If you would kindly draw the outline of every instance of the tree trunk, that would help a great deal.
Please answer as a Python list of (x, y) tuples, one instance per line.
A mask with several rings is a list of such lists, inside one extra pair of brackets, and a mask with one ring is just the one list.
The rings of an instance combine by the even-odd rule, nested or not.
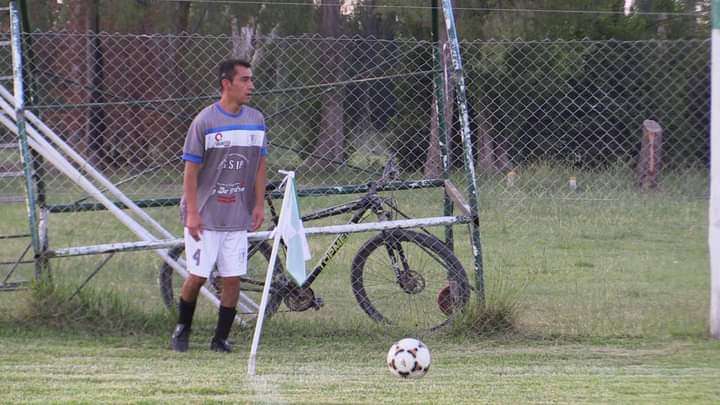
[(176, 5), (175, 26), (175, 33), (177, 34), (188, 33), (190, 28), (189, 29), (190, 2), (180, 2)]
[(476, 126), (477, 150), (478, 167), (480, 171), (487, 172), (493, 172), (496, 170), (495, 163), (495, 156), (493, 142), (489, 126), (481, 104), (481, 106), (479, 106), (474, 118)]
[[(253, 55), (250, 61), (253, 66), (257, 66), (261, 65), (265, 57), (266, 49), (267, 46), (274, 42), (274, 40), (278, 37), (278, 33), (279, 25), (276, 25), (266, 37), (262, 41), (257, 41)], [(260, 37), (262, 32), (260, 24), (259, 26), (258, 24), (255, 34), (256, 37)]]
[(508, 154), (508, 146), (505, 140), (495, 134), (491, 125), (482, 106), (479, 106), (478, 111), (475, 115), (474, 119), (476, 126), (476, 135), (477, 163), (479, 170), (489, 173), (493, 173), (504, 172), (512, 168)]
[(233, 51), (232, 53), (233, 57), (242, 59), (247, 61), (251, 61), (255, 50), (254, 49), (252, 41), (255, 34), (254, 19), (251, 18), (250, 22), (247, 25), (239, 27), (239, 21), (237, 17), (233, 15), (231, 18), (231, 36), (233, 47)]
[[(344, 118), (343, 103), (344, 87), (332, 87), (323, 93), (321, 100), (322, 104), (320, 126), (318, 140), (312, 153), (302, 165), (308, 168), (333, 169), (344, 162)], [(341, 61), (340, 44), (334, 39), (340, 34), (340, 0), (323, 0), (321, 6), (321, 34), (325, 39), (325, 44), (322, 48), (320, 75), (327, 84), (337, 82), (341, 76)]]
[(239, 26), (239, 20), (237, 16), (231, 16), (231, 37), (233, 45), (233, 57), (239, 58), (249, 62), (254, 67), (261, 64), (265, 54), (264, 49), (268, 44), (272, 43), (277, 36), (278, 25), (274, 27), (266, 38), (262, 40), (262, 32), (260, 24), (257, 23), (255, 18), (251, 17), (247, 25)]
[(187, 43), (186, 37), (181, 35), (184, 33), (190, 33), (190, 21), (189, 17), (190, 11), (190, 2), (179, 2), (176, 7), (175, 23), (174, 32), (179, 35), (170, 39), (170, 48), (168, 52), (174, 66), (173, 70), (175, 74), (174, 86), (177, 90), (176, 94), (188, 94), (188, 79), (182, 65), (182, 61), (186, 54), (185, 54)]
[(434, 93), (431, 109), (430, 136), (427, 153), (423, 168), (424, 177), (432, 179), (440, 178), (442, 173), (439, 138), (439, 119), (437, 94)]
[(512, 165), (508, 153), (508, 145), (505, 139), (497, 139), (494, 143), (494, 166), (496, 171), (503, 172), (507, 171), (512, 169)]
[(99, 0), (89, 0), (87, 13), (88, 25), (88, 30), (91, 36), (88, 41), (87, 54), (87, 81), (90, 85), (89, 103), (93, 105), (88, 110), (87, 132), (88, 159), (97, 166), (101, 166), (105, 164), (105, 160), (106, 152), (104, 148), (105, 119), (105, 112), (102, 106), (96, 105), (104, 102), (103, 92), (102, 88), (103, 82), (103, 54), (99, 36)]
[[(57, 79), (53, 86), (46, 90), (47, 94), (40, 94), (43, 98), (40, 103), (50, 100), (56, 100), (62, 103), (74, 104), (87, 102), (87, 92), (83, 80), (86, 76), (86, 54), (82, 50), (86, 49), (86, 37), (75, 35), (63, 41), (52, 41), (46, 38), (42, 37), (34, 43), (37, 66), (50, 72)], [(86, 114), (73, 110), (57, 109), (44, 111), (42, 115), (45, 121), (55, 123), (57, 131), (63, 135), (69, 144), (84, 154), (85, 149)], [(74, 33), (87, 33), (87, 0), (70, 0), (62, 4), (48, 0), (48, 6), (52, 11), (55, 17), (50, 23), (53, 30), (60, 31), (64, 30)], [(70, 78), (82, 83), (82, 86), (75, 86), (69, 83)], [(62, 14), (64, 18), (58, 18)]]

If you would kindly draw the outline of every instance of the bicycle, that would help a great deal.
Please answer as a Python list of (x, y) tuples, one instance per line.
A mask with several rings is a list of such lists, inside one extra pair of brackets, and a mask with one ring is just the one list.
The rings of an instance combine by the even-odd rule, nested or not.
[[(471, 288), (464, 268), (451, 249), (431, 233), (411, 230), (393, 229), (381, 231), (366, 241), (354, 256), (351, 267), (351, 288), (358, 305), (374, 321), (390, 325), (410, 327), (415, 330), (434, 330), (443, 326), (468, 303)], [(323, 306), (322, 298), (316, 296), (311, 286), (329, 262), (343, 247), (350, 234), (340, 233), (318, 261), (304, 283), (298, 286), (283, 270), (282, 259), (276, 261), (266, 312), (267, 318), (278, 311), (282, 302), (291, 311), (304, 311), (311, 308), (317, 310)], [(391, 220), (398, 213), (407, 218), (398, 208), (394, 198), (379, 195), (377, 190), (398, 174), (391, 160), (387, 164), (379, 181), (369, 183), (367, 192), (363, 197), (302, 216), (304, 222), (330, 217), (352, 212), (350, 224), (358, 224), (372, 212), (381, 221)], [(248, 274), (242, 278), (238, 314), (256, 315), (259, 305), (271, 253), (271, 244), (266, 241), (251, 241), (248, 252)], [(159, 282), (164, 303), (169, 308), (176, 307), (172, 268), (164, 262), (160, 270)], [(270, 209), (272, 223), (277, 225), (278, 215), (270, 194), (278, 184), (270, 184), (264, 197)], [(205, 285), (218, 296), (222, 286), (214, 270)], [(178, 259), (185, 249), (181, 245), (168, 252), (171, 257)]]

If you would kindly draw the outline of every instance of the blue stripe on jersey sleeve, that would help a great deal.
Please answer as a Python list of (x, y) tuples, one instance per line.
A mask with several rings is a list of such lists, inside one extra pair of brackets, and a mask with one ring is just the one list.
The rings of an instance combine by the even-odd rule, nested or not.
[(210, 128), (205, 131), (205, 135), (218, 132), (234, 130), (263, 131), (266, 129), (264, 124), (242, 124), (240, 125), (230, 125), (218, 127)]
[(203, 157), (187, 153), (184, 153), (182, 157), (183, 160), (192, 162), (193, 163), (199, 164), (203, 163)]
[(266, 147), (262, 147), (260, 150), (260, 156), (267, 156), (268, 154), (268, 148)]

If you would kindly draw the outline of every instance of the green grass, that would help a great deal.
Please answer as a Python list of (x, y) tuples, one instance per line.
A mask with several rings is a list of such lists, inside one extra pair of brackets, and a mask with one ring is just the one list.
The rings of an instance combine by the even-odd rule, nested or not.
[(429, 374), (421, 380), (409, 381), (392, 377), (383, 362), (390, 341), (365, 337), (340, 337), (319, 333), (302, 336), (292, 333), (269, 333), (263, 343), (256, 378), (246, 377), (247, 340), (231, 355), (221, 355), (207, 351), (205, 335), (192, 340), (190, 353), (178, 354), (168, 351), (166, 336), (96, 337), (79, 332), (63, 333), (46, 329), (14, 331), (3, 329), (0, 367), (3, 377), (2, 402), (151, 402), (328, 403), (714, 403), (720, 396), (720, 344), (703, 340), (651, 341), (628, 339), (601, 341), (470, 340), (457, 341), (440, 338), (426, 340), (433, 351), (433, 363)]
[[(44, 302), (29, 291), (0, 294), (0, 402), (188, 402), (413, 403), (717, 403), (720, 399), (720, 343), (707, 338), (708, 295), (707, 200), (694, 198), (706, 189), (706, 178), (697, 170), (666, 177), (667, 187), (649, 194), (632, 191), (632, 181), (615, 168), (606, 173), (575, 173), (570, 169), (540, 166), (521, 170), (516, 183), (509, 187), (504, 176), (480, 176), (481, 227), (487, 307), (473, 306), (467, 318), (447, 332), (419, 336), (433, 351), (433, 365), (427, 377), (417, 381), (393, 379), (383, 363), (386, 350), (404, 334), (374, 325), (355, 303), (349, 288), (349, 266), (355, 252), (369, 235), (354, 235), (313, 286), (326, 303), (322, 310), (279, 314), (266, 324), (258, 364), (258, 377), (249, 380), (244, 374), (252, 330), (237, 328), (232, 332), (238, 351), (225, 357), (206, 350), (214, 326), (215, 310), (202, 303), (189, 353), (180, 356), (168, 350), (168, 337), (173, 325), (172, 317), (162, 306), (156, 279), (160, 260), (151, 252), (117, 253), (91, 282), (71, 311), (63, 300)], [(49, 234), (52, 247), (85, 245), (133, 239), (107, 212), (52, 215)], [(53, 276), (65, 296), (91, 273), (103, 258), (93, 256), (53, 260)], [(443, 197), (438, 189), (395, 193), (401, 208), (417, 218), (441, 214)], [(1, 235), (24, 230), (25, 213), (22, 205), (0, 206)], [(474, 283), (467, 226), (454, 227), (457, 254)], [(512, 327), (499, 331), (470, 330), (481, 314), (506, 314)], [(151, 210), (151, 214), (178, 235), (177, 207)], [(2, 239), (1, 260), (14, 259), (28, 241)], [(347, 200), (346, 196), (302, 199), (303, 212)], [(331, 242), (330, 236), (310, 239), (316, 259)], [(569, 193), (565, 184), (569, 175), (576, 175), (582, 191)], [(32, 278), (32, 267), (20, 266), (17, 278)], [(49, 308), (58, 315), (52, 319), (41, 317)], [(462, 175), (453, 179), (462, 187)]]
[(88, 333), (107, 334), (110, 330), (114, 334), (123, 333), (128, 334), (157, 333), (173, 321), (176, 315), (171, 311), (163, 311), (159, 310), (148, 312), (133, 304), (125, 294), (105, 288), (99, 290), (94, 286), (78, 289), (77, 285), (66, 284), (62, 281), (49, 282), (47, 278), (32, 283), (28, 295), (21, 301), (11, 319), (26, 326), (38, 326), (49, 327), (60, 330), (82, 330)]

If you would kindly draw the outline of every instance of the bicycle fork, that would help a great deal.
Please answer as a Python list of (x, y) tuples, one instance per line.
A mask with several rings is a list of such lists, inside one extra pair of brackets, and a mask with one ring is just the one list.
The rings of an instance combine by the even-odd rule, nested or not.
[[(408, 262), (407, 256), (400, 242), (396, 240), (392, 240), (388, 232), (382, 231), (383, 238), (385, 241), (385, 245), (395, 277), (396, 282), (406, 294), (417, 294), (423, 290), (425, 286), (424, 280), (420, 274), (412, 270)], [(381, 204), (373, 204), (372, 209), (377, 216), (378, 220), (382, 222), (391, 219), (391, 213), (384, 210)]]

